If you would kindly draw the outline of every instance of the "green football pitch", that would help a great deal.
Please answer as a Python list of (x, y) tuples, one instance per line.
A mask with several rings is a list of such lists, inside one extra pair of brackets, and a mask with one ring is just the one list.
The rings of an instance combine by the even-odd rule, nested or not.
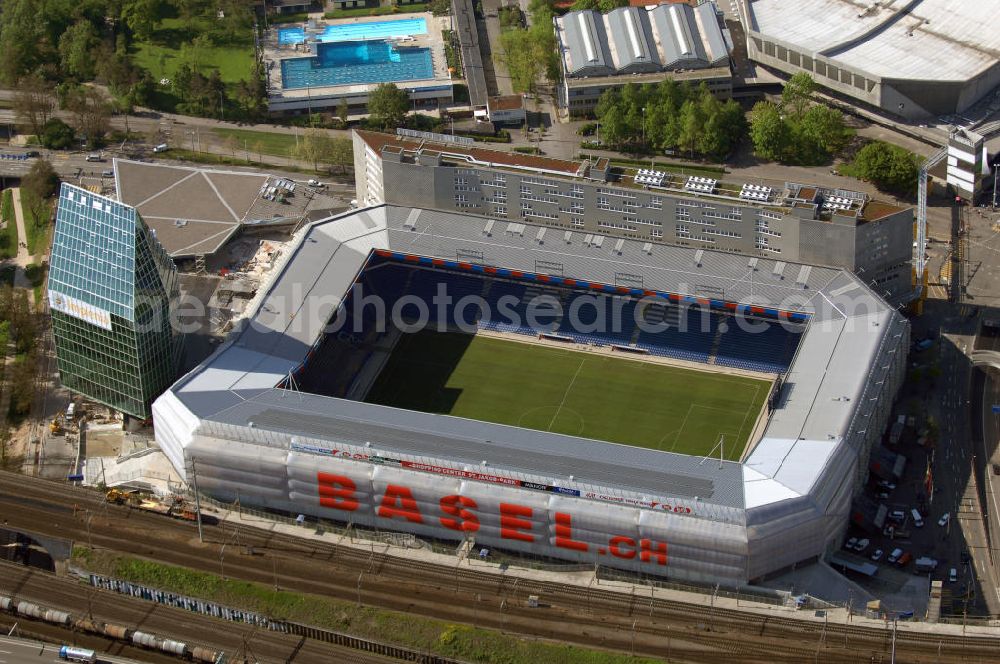
[(369, 393), (367, 402), (426, 412), (443, 414), (692, 455), (718, 455), (717, 444), (724, 435), (724, 457), (737, 460), (742, 453), (770, 389), (769, 381), (668, 366), (642, 361), (481, 336), (427, 331), (403, 336)]

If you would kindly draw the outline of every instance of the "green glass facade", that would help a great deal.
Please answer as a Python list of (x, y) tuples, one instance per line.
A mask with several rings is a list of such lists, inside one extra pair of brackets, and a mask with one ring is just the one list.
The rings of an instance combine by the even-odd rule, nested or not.
[(151, 403), (176, 377), (182, 340), (171, 324), (178, 297), (177, 273), (174, 264), (134, 208), (65, 183), (61, 189), (50, 263), (48, 295), (61, 380), (65, 387), (129, 415), (145, 420), (151, 416)]

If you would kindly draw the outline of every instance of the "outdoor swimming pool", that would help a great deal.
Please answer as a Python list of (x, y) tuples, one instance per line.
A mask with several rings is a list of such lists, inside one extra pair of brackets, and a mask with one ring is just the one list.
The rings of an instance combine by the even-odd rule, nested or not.
[(316, 57), (286, 59), (281, 61), (283, 87), (287, 89), (314, 87), (429, 79), (433, 78), (433, 64), (430, 48), (397, 48), (383, 40), (328, 43), (318, 44)]
[[(412, 35), (420, 35), (427, 34), (426, 20), (421, 17), (385, 21), (363, 22), (332, 25), (328, 25), (323, 32), (318, 35), (317, 40), (325, 43), (334, 42), (369, 40), (375, 40)], [(303, 43), (305, 39), (305, 30), (301, 27), (278, 28), (278, 38), (279, 44), (290, 44)]]

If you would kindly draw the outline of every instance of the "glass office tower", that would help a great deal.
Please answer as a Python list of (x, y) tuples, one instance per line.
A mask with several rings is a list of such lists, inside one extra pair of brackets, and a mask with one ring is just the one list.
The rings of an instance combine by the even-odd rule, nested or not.
[(175, 265), (135, 209), (89, 191), (64, 183), (61, 189), (50, 262), (48, 295), (61, 380), (65, 387), (143, 421), (151, 416), (151, 402), (175, 380), (182, 340), (170, 323), (178, 298), (177, 275)]

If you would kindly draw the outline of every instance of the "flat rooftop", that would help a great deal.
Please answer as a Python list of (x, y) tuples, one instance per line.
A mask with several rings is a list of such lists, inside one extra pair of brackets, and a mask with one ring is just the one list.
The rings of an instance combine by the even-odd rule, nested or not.
[(173, 258), (212, 254), (220, 248), (244, 225), (290, 224), (298, 222), (309, 209), (337, 207), (337, 202), (299, 182), (283, 203), (261, 197), (261, 190), (281, 179), (264, 173), (210, 169), (117, 159), (114, 163), (116, 189), (119, 202), (135, 207), (145, 222), (155, 233), (159, 242)]
[[(764, 185), (759, 178), (750, 182), (716, 179), (717, 176), (692, 176), (666, 170), (649, 169), (626, 165), (619, 166), (602, 157), (592, 160), (564, 160), (492, 149), (418, 139), (362, 130), (354, 130), (375, 153), (396, 153), (407, 159), (418, 159), (421, 155), (440, 156), (443, 163), (457, 167), (472, 164), (530, 175), (603, 181), (616, 186), (702, 199), (713, 198), (757, 206), (785, 213), (795, 206), (819, 202), (819, 219), (829, 220), (833, 212), (853, 217), (860, 223), (876, 220), (910, 208), (882, 201), (872, 201), (865, 193), (786, 182), (776, 182)], [(612, 173), (606, 181), (598, 176), (598, 172), (610, 168)]]
[(1000, 30), (996, 29), (997, 3), (962, 0), (887, 0), (861, 3), (854, 0), (755, 0), (749, 3), (752, 29), (797, 47), (806, 52), (820, 53), (858, 69), (886, 79), (907, 79), (941, 81), (967, 81), (1000, 62)]

